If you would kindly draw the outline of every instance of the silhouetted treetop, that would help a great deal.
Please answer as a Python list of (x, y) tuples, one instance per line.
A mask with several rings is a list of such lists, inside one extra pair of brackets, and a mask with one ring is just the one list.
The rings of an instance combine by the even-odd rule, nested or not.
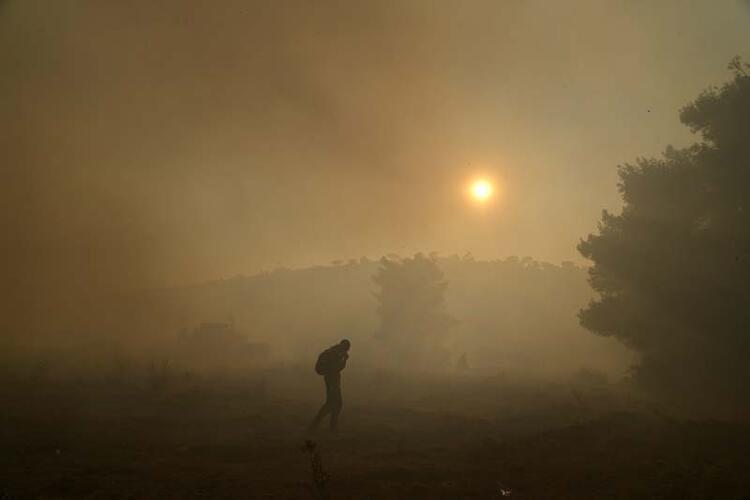
[(738, 147), (742, 149), (748, 149), (747, 136), (747, 124), (746, 117), (750, 111), (750, 93), (748, 89), (750, 82), (748, 71), (750, 65), (743, 63), (737, 56), (729, 65), (729, 69), (733, 71), (735, 77), (718, 88), (712, 88), (704, 92), (693, 102), (683, 108), (680, 113), (680, 120), (694, 132), (699, 132), (705, 141), (719, 148), (731, 148)]

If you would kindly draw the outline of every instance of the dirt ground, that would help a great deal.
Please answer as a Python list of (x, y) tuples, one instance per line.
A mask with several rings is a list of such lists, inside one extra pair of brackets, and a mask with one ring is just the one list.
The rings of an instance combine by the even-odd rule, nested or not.
[[(572, 499), (653, 498), (750, 498), (750, 425), (733, 421), (675, 419), (625, 401), (612, 387), (541, 386), (469, 381), (421, 387), (393, 384), (391, 393), (377, 393), (356, 382), (345, 387), (345, 407), (339, 436), (322, 429), (312, 437), (303, 433), (323, 391), (316, 384), (295, 389), (263, 379), (239, 384), (186, 384), (170, 388), (135, 385), (48, 383), (22, 387), (6, 385), (0, 424), (0, 499), (25, 498), (190, 498), (357, 499), (568, 498)], [(301, 450), (307, 438), (314, 440), (329, 482), (317, 498), (313, 485), (310, 456)]]

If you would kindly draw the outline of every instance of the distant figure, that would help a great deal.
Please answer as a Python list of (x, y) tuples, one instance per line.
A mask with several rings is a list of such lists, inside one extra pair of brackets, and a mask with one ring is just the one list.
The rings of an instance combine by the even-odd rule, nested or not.
[(326, 401), (317, 414), (311, 423), (308, 429), (311, 432), (315, 430), (323, 418), (330, 413), (330, 425), (332, 431), (338, 432), (338, 418), (343, 404), (341, 390), (341, 371), (345, 368), (348, 357), (348, 353), (350, 346), (349, 340), (345, 339), (339, 343), (327, 349), (320, 354), (315, 365), (315, 370), (319, 375), (323, 375), (326, 388)]
[(457, 362), (457, 367), (459, 371), (466, 371), (469, 369), (469, 365), (466, 352), (464, 352), (459, 358)]

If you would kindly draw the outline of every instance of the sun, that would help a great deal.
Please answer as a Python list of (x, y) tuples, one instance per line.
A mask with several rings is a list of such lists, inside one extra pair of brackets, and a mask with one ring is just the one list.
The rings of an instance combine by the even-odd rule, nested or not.
[(488, 201), (492, 197), (494, 190), (493, 185), (488, 181), (484, 179), (477, 179), (471, 184), (470, 189), (470, 193), (473, 199), (477, 201), (482, 203)]

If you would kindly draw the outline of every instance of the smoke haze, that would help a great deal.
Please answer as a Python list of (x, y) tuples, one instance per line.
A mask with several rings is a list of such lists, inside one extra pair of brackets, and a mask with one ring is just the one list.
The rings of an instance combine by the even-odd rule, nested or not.
[[(5, 179), (3, 193), (10, 311), (31, 310), (34, 322), (86, 297), (116, 290), (189, 283), (284, 266), (300, 266), (343, 258), (424, 251), (494, 257), (527, 254), (546, 261), (579, 260), (574, 243), (594, 225), (601, 207), (617, 208), (615, 164), (690, 139), (675, 119), (675, 111), (709, 83), (722, 79), (727, 60), (749, 41), (747, 9), (739, 2), (728, 2), (718, 8), (705, 2), (581, 2), (551, 5), (547, 2), (472, 2), (469, 7), (447, 2), (320, 2), (251, 3), (245, 2), (50, 2), (13, 0), (0, 3), (0, 121)], [(497, 179), (502, 195), (491, 209), (479, 212), (463, 196), (466, 182), (479, 173)]]

